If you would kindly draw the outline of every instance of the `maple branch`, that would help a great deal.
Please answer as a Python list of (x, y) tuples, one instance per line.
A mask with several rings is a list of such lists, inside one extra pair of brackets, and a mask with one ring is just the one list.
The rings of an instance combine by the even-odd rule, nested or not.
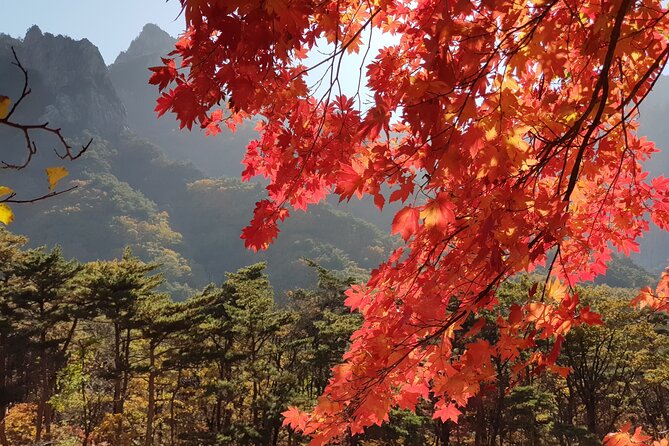
[(550, 278), (552, 274), (553, 269), (557, 259), (560, 254), (561, 245), (558, 243), (556, 243), (556, 251), (553, 256), (552, 260), (547, 271), (541, 296), (540, 301), (544, 303), (546, 289), (547, 289)]
[[(375, 385), (382, 383), (387, 377), (394, 370), (412, 354), (416, 350), (427, 345), (434, 340), (445, 333), (450, 328), (460, 320), (467, 317), (471, 312), (471, 308), (466, 307), (452, 313), (448, 319), (435, 331), (419, 340), (397, 359), (392, 363), (379, 370), (375, 377), (368, 377), (366, 381), (363, 381), (363, 387), (356, 390), (356, 395), (350, 398), (351, 403), (343, 410), (344, 415), (350, 418), (370, 395), (368, 389)], [(488, 296), (493, 289), (497, 287), (508, 271), (508, 268), (503, 268), (494, 279), (490, 281), (486, 287), (477, 294), (473, 301), (472, 305), (478, 303)]]
[(626, 105), (630, 103), (636, 96), (648, 79), (655, 73), (655, 76), (646, 92), (642, 96), (642, 97), (635, 101), (635, 106), (628, 112), (628, 116), (634, 111), (638, 110), (638, 105), (644, 101), (653, 88), (669, 60), (669, 46), (667, 46), (660, 55), (633, 88), (628, 96), (621, 103), (617, 109), (618, 111), (622, 111)]
[(13, 46), (11, 48), (14, 60), (10, 64), (17, 66), (22, 73), (23, 77), (23, 87), (22, 92), (19, 98), (13, 105), (8, 113), (5, 117), (5, 119), (9, 119), (13, 114), (16, 110), (22, 101), (31, 93), (31, 89), (29, 88), (28, 73), (26, 69), (22, 65), (19, 59)]
[(380, 12), (383, 9), (378, 9), (373, 12), (365, 23), (354, 33), (350, 39), (337, 50), (331, 54), (326, 58), (322, 60), (316, 64), (302, 70), (293, 76), (292, 81), (303, 75), (309, 72), (330, 61), (347, 50), (356, 40), (360, 35)]
[[(371, 48), (372, 38), (374, 27), (371, 26), (368, 40), (366, 49), (360, 64), (358, 71), (358, 79), (356, 93), (355, 97), (361, 100), (360, 94), (360, 90), (362, 83), (363, 71), (364, 65), (369, 54)], [(361, 105), (359, 102), (359, 111)], [(371, 5), (369, 5), (369, 6), (371, 10)]]
[[(599, 125), (607, 103), (609, 91), (609, 72), (611, 68), (616, 48), (620, 37), (622, 25), (626, 14), (632, 0), (623, 0), (620, 8), (617, 14), (610, 38), (602, 69), (588, 108), (581, 118), (582, 121), (585, 121), (596, 104), (601, 90), (601, 97), (598, 104), (596, 114), (583, 139), (577, 153), (575, 161), (564, 196), (564, 201), (569, 202), (572, 193), (576, 185), (581, 165), (585, 151), (589, 144), (590, 138)], [(577, 126), (580, 128), (582, 122)]]
[[(25, 161), (17, 164), (0, 161), (0, 168), (19, 170), (26, 168), (31, 162), (33, 157), (37, 152), (37, 146), (31, 135), (33, 131), (44, 132), (54, 134), (66, 152), (61, 154), (55, 148), (54, 150), (57, 156), (61, 159), (74, 160), (82, 156), (90, 146), (93, 140), (92, 138), (75, 153), (72, 149), (73, 147), (67, 142), (61, 132), (61, 128), (54, 128), (50, 127), (48, 122), (41, 124), (24, 124), (13, 121), (12, 118), (26, 97), (30, 95), (32, 91), (29, 85), (29, 76), (28, 71), (21, 62), (14, 48), (10, 47), (14, 59), (11, 63), (19, 69), (22, 75), (23, 81), (22, 89), (18, 99), (13, 104), (5, 116), (0, 119), (0, 124), (20, 131), (23, 135), (26, 144), (27, 154)], [(22, 204), (33, 203), (70, 192), (78, 187), (76, 185), (63, 190), (50, 192), (33, 198), (25, 199), (17, 199), (14, 191), (5, 197), (0, 199), (0, 203)]]
[[(628, 116), (623, 114), (621, 117), (620, 123), (622, 127), (624, 145), (624, 149), (620, 157), (620, 162), (619, 162), (613, 179), (610, 185), (606, 188), (606, 192), (603, 198), (595, 216), (592, 220), (592, 225), (591, 225), (588, 237), (588, 241), (591, 239), (596, 223), (599, 219), (599, 217), (603, 212), (607, 200), (618, 181), (622, 170), (626, 155), (629, 151), (629, 140), (628, 131), (626, 123)], [(621, 80), (624, 74), (623, 71), (622, 64), (620, 62), (618, 65)]]
[[(554, 140), (543, 139), (538, 133), (534, 135), (545, 143), (540, 154), (540, 161), (528, 172), (539, 171), (549, 162), (552, 156), (547, 156), (553, 148), (563, 144), (568, 151), (569, 142), (576, 138), (582, 126), (596, 105), (598, 105), (598, 118), (594, 119), (589, 129), (587, 136), (580, 145), (576, 164), (570, 176), (570, 185), (563, 201), (568, 201), (575, 184), (586, 147), (591, 141), (593, 132), (599, 124), (608, 92), (608, 76), (612, 63), (612, 57), (618, 41), (622, 40), (620, 36), (622, 23), (630, 3), (628, 2), (621, 6), (609, 44), (604, 66), (601, 70), (601, 75), (598, 79), (597, 85), (587, 109), (568, 131), (560, 137)], [(661, 74), (669, 59), (669, 47), (666, 47), (658, 56), (635, 85), (628, 96), (621, 101), (616, 110), (624, 111), (626, 105), (635, 100), (634, 106), (622, 116), (621, 121), (627, 119), (638, 110), (639, 105), (651, 91)], [(640, 99), (635, 97), (650, 77), (654, 78)], [(598, 104), (597, 95), (604, 85), (607, 89), (607, 92)], [(600, 137), (596, 138), (593, 142), (596, 142), (621, 124), (619, 121)], [(560, 176), (556, 193), (561, 189), (562, 175)], [(568, 160), (565, 156), (563, 172)], [(638, 30), (624, 38), (642, 31)], [(663, 17), (667, 15), (667, 10), (660, 16)], [(575, 18), (574, 12), (567, 6)], [(606, 86), (601, 82), (606, 79)]]

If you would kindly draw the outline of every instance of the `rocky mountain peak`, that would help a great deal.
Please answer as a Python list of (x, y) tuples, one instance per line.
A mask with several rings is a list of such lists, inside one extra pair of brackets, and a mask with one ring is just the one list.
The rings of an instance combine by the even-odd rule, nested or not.
[(43, 34), (41, 30), (37, 25), (33, 25), (27, 30), (26, 35), (24, 39), (24, 43), (29, 46), (32, 42), (36, 42), (40, 40), (43, 36)]
[(113, 64), (119, 64), (131, 61), (135, 59), (146, 57), (154, 57), (157, 55), (165, 55), (173, 49), (176, 39), (171, 36), (166, 32), (156, 25), (150, 23), (145, 25), (141, 32), (131, 43), (127, 50), (120, 53)]
[[(86, 129), (105, 137), (116, 137), (127, 125), (126, 111), (111, 82), (107, 67), (97, 47), (87, 39), (77, 40), (68, 37), (42, 32), (39, 27), (33, 26), (27, 32), (23, 40), (12, 39), (7, 36), (0, 36), (0, 64), (9, 68), (12, 56), (9, 47), (13, 45), (22, 63), (28, 70), (32, 81), (39, 83), (42, 98), (48, 98), (48, 103), (40, 110), (35, 110), (36, 118), (75, 132)], [(15, 76), (20, 76), (17, 70), (12, 70)]]

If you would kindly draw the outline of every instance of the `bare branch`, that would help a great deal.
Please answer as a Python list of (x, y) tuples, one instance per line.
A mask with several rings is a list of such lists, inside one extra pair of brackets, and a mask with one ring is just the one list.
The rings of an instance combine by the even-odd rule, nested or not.
[(25, 161), (17, 164), (0, 161), (0, 168), (9, 169), (20, 170), (28, 166), (37, 151), (36, 143), (32, 137), (31, 132), (40, 131), (53, 134), (58, 140), (65, 152), (62, 153), (55, 149), (54, 150), (60, 159), (74, 160), (83, 155), (92, 143), (92, 139), (78, 150), (74, 151), (72, 146), (67, 142), (61, 132), (61, 128), (56, 128), (50, 127), (48, 122), (41, 124), (23, 124), (10, 120), (22, 102), (31, 92), (29, 85), (29, 75), (27, 69), (23, 66), (18, 57), (14, 48), (11, 48), (14, 59), (12, 63), (22, 72), (23, 78), (23, 87), (20, 97), (14, 103), (12, 107), (6, 116), (0, 120), (0, 125), (4, 125), (18, 130), (22, 132), (26, 141), (27, 157)]
[(73, 186), (64, 190), (51, 192), (47, 194), (37, 197), (30, 199), (15, 199), (16, 193), (14, 192), (9, 195), (4, 199), (0, 199), (0, 203), (10, 203), (21, 204), (32, 203), (53, 197), (66, 193), (78, 188), (78, 186)]
[[(73, 146), (67, 142), (61, 132), (61, 128), (50, 127), (48, 122), (41, 124), (24, 124), (12, 120), (13, 116), (26, 97), (31, 94), (32, 91), (29, 85), (29, 74), (27, 70), (21, 62), (14, 48), (15, 47), (11, 47), (13, 58), (12, 65), (16, 66), (22, 73), (23, 81), (23, 85), (21, 93), (18, 99), (13, 103), (11, 108), (6, 115), (0, 119), (0, 124), (17, 130), (23, 134), (25, 142), (27, 155), (24, 161), (20, 163), (11, 163), (4, 161), (0, 161), (0, 169), (6, 169), (21, 170), (27, 167), (30, 163), (38, 150), (36, 143), (32, 136), (33, 132), (44, 132), (49, 133), (55, 136), (64, 150), (64, 154), (54, 147), (54, 151), (60, 159), (74, 160), (82, 156), (90, 146), (93, 140), (92, 138), (78, 150), (73, 150)], [(0, 200), (0, 203), (14, 203), (19, 204), (28, 203), (32, 203), (60, 195), (71, 191), (77, 188), (77, 185), (63, 190), (50, 192), (37, 197), (26, 199), (17, 199), (15, 191)]]

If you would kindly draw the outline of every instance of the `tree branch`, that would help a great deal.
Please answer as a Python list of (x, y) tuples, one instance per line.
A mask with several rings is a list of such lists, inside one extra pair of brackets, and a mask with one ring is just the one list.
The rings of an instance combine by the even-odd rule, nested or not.
[(64, 154), (55, 149), (54, 150), (57, 156), (61, 159), (75, 160), (84, 154), (90, 146), (92, 142), (92, 138), (77, 151), (73, 151), (73, 147), (65, 139), (61, 132), (61, 128), (50, 127), (48, 122), (41, 124), (23, 124), (10, 120), (22, 102), (32, 91), (29, 85), (29, 75), (27, 69), (23, 66), (18, 57), (14, 48), (11, 48), (14, 60), (12, 64), (16, 66), (22, 73), (23, 77), (23, 86), (21, 94), (18, 100), (16, 100), (6, 116), (0, 119), (0, 125), (2, 125), (16, 129), (22, 132), (26, 141), (27, 157), (23, 163), (16, 164), (0, 161), (0, 168), (9, 169), (20, 170), (28, 166), (31, 161), (33, 156), (37, 153), (37, 147), (35, 142), (31, 135), (32, 131), (41, 131), (53, 134), (58, 140), (64, 150)]

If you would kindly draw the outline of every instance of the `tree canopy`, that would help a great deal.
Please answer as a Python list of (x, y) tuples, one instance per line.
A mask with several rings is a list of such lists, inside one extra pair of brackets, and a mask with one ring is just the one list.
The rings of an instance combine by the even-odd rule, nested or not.
[[(0, 445), (52, 444), (56, 446), (86, 445), (235, 446), (305, 445), (309, 439), (283, 423), (282, 413), (291, 405), (310, 408), (328, 385), (331, 370), (348, 348), (350, 334), (360, 327), (363, 317), (344, 306), (345, 291), (359, 279), (328, 270), (311, 261), (305, 262), (318, 274), (318, 287), (291, 289), (280, 306), (263, 263), (248, 265), (178, 302), (158, 288), (162, 279), (154, 263), (144, 263), (127, 249), (120, 258), (82, 263), (64, 258), (60, 249), (25, 248), (26, 239), (0, 229)], [(485, 382), (465, 407), (436, 408), (437, 393), (419, 402), (414, 411), (391, 409), (388, 424), (366, 428), (363, 434), (350, 435), (339, 444), (373, 446), (494, 446), (499, 445), (546, 446), (592, 445), (626, 420), (644, 424), (651, 435), (663, 435), (669, 428), (669, 315), (628, 306), (634, 290), (592, 286), (580, 288), (581, 306), (591, 305), (602, 317), (603, 325), (581, 325), (565, 335), (555, 366), (573, 370), (568, 374), (539, 374), (541, 367), (530, 365), (518, 375), (515, 362), (498, 357), (491, 358), (496, 381)], [(508, 330), (498, 318), (513, 319), (533, 285), (533, 277), (523, 276), (505, 282), (497, 292), (499, 306), (479, 313), (482, 319), (471, 314), (463, 324), (464, 337), (453, 338), (453, 351), (463, 351), (468, 343), (495, 344), (508, 337)], [(526, 359), (551, 349), (555, 342), (540, 340), (519, 353)]]
[[(635, 240), (649, 229), (649, 219), (662, 228), (669, 226), (669, 180), (647, 176), (643, 164), (657, 149), (637, 133), (638, 107), (662, 72), (669, 56), (669, 19), (665, 5), (658, 0), (415, 1), (393, 0), (358, 1), (261, 0), (247, 1), (181, 0), (187, 29), (161, 67), (154, 67), (151, 82), (161, 89), (157, 113), (174, 112), (182, 127), (200, 126), (211, 134), (254, 118), (261, 135), (246, 148), (244, 179), (267, 177), (267, 197), (257, 203), (251, 223), (241, 232), (248, 248), (264, 249), (278, 236), (280, 221), (335, 192), (341, 200), (370, 195), (380, 209), (388, 202), (402, 202), (392, 228), (406, 242), (375, 270), (366, 284), (348, 289), (347, 305), (363, 315), (362, 327), (352, 335), (352, 343), (312, 413), (289, 409), (286, 421), (319, 444), (385, 421), (393, 408), (415, 409), (420, 400), (435, 395), (435, 418), (457, 420), (460, 409), (496, 376), (493, 360), (511, 362), (514, 376), (531, 366), (563, 372), (556, 362), (562, 342), (572, 326), (601, 323), (598, 315), (580, 305), (574, 286), (603, 273), (614, 249), (627, 255), (638, 247)], [(525, 301), (494, 321), (501, 334), (494, 343), (474, 336), (486, 324), (480, 312), (497, 308), (496, 291), (503, 280), (523, 271), (530, 272), (545, 266), (545, 278), (531, 288)], [(343, 95), (340, 79), (352, 53), (364, 52), (380, 32), (396, 38), (365, 63), (359, 76), (371, 93)], [(646, 290), (636, 302), (657, 309), (667, 309), (666, 284), (654, 291)], [(555, 339), (555, 347), (526, 357), (519, 353), (545, 339)], [(645, 441), (621, 432), (611, 441)], [(308, 77), (317, 69), (326, 71), (320, 81)], [(471, 316), (481, 323), (466, 327)]]

